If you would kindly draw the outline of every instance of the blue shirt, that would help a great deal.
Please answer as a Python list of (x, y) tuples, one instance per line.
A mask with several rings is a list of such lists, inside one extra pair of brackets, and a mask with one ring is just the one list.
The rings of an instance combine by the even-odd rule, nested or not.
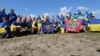
[(4, 12), (0, 11), (0, 23), (3, 22), (3, 17), (7, 17), (7, 14)]
[(9, 20), (13, 22), (17, 19), (17, 17), (15, 13), (11, 14), (10, 12), (8, 15)]

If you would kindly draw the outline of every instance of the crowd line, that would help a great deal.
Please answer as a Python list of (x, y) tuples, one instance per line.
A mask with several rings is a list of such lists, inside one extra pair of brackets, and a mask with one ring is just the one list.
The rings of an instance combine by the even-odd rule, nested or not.
[[(49, 15), (43, 16), (40, 15), (36, 17), (27, 16), (17, 15), (14, 11), (14, 9), (10, 9), (10, 12), (7, 14), (5, 10), (5, 8), (1, 8), (0, 15), (0, 33), (2, 38), (6, 38), (4, 37), (10, 38), (14, 36), (26, 35), (33, 34), (48, 33), (62, 33), (71, 32), (70, 30), (69, 32), (67, 26), (70, 25), (66, 22), (78, 22), (79, 20), (80, 24), (78, 33), (79, 32), (81, 32), (88, 31), (87, 26), (89, 22), (88, 21), (92, 19), (95, 19), (95, 16), (90, 12), (91, 13), (87, 12), (82, 13), (81, 10), (78, 10), (78, 12), (73, 14), (69, 13), (65, 15), (62, 14), (58, 15), (54, 15), (51, 17), (47, 16)], [(73, 31), (73, 27), (77, 26), (78, 28), (78, 25), (74, 25), (77, 23), (70, 24), (71, 27), (70, 27)]]

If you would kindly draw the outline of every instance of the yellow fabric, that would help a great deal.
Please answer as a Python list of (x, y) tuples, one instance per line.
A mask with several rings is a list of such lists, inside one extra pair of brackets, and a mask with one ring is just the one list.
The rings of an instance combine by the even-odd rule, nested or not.
[(27, 27), (23, 27), (25, 28), (21, 28), (20, 32), (26, 31), (27, 29)]
[(88, 25), (89, 31), (100, 31), (100, 24), (90, 24)]
[(45, 25), (46, 30), (47, 29), (50, 29), (50, 25)]
[(34, 26), (35, 22), (36, 21), (33, 21), (32, 26), (33, 27), (35, 27), (35, 24)]
[(5, 28), (0, 28), (0, 34), (1, 34), (5, 32), (6, 32)]
[(10, 29), (11, 29), (12, 32), (16, 26), (12, 24)]
[(61, 27), (60, 30), (61, 28), (60, 33), (63, 34), (64, 32), (64, 28)]
[[(38, 23), (38, 30), (42, 29), (41, 28), (41, 23)], [(32, 24), (33, 29), (35, 26), (35, 22), (36, 24), (35, 20)]]
[(38, 23), (38, 30), (41, 30), (41, 23)]
[(41, 23), (38, 23), (38, 27), (41, 27)]

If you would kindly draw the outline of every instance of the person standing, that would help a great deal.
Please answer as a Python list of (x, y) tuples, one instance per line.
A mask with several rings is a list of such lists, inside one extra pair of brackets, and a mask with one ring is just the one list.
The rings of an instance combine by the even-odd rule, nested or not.
[(16, 21), (17, 17), (17, 16), (12, 8), (11, 10), (10, 8), (10, 13), (8, 13), (8, 17), (11, 22), (12, 22)]
[(7, 14), (5, 12), (5, 8), (2, 8), (0, 12), (0, 23), (4, 22), (3, 21), (3, 17), (7, 17)]

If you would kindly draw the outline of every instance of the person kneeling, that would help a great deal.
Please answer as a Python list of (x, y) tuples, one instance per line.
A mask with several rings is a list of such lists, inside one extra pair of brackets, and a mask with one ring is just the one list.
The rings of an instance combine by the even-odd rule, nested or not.
[(5, 32), (1, 34), (3, 35), (1, 37), (3, 38), (8, 37), (6, 38), (11, 38), (12, 37), (11, 34), (11, 30), (10, 29), (11, 23), (7, 17), (4, 17), (3, 19), (3, 23), (2, 28), (6, 29), (5, 30)]

